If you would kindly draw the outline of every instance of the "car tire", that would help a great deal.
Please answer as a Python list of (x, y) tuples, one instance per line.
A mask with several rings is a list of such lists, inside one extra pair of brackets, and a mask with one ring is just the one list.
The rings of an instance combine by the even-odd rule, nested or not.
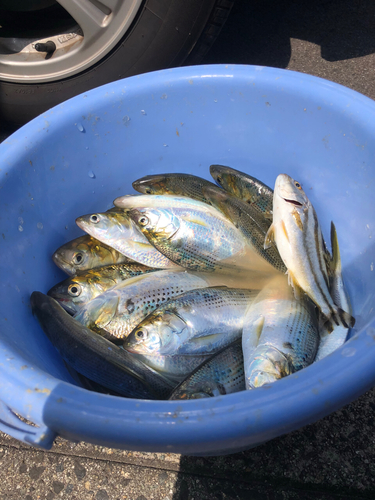
[(164, 0), (145, 0), (138, 12), (130, 28), (120, 42), (100, 61), (86, 70), (69, 78), (45, 83), (24, 83), (0, 81), (0, 117), (2, 122), (17, 126), (21, 125), (59, 103), (80, 93), (115, 80), (155, 70), (187, 64), (195, 64), (199, 63), (218, 35), (230, 11), (235, 0)]

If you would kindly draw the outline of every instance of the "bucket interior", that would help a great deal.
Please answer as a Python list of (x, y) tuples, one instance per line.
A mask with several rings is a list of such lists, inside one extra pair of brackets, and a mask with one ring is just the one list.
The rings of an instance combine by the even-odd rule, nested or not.
[(212, 180), (208, 171), (211, 164), (227, 165), (255, 176), (273, 188), (277, 174), (287, 173), (300, 182), (315, 208), (328, 246), (331, 219), (335, 223), (339, 240), (344, 278), (352, 303), (356, 324), (352, 334), (358, 333), (374, 320), (375, 275), (374, 268), (374, 185), (375, 133), (374, 104), (363, 96), (325, 81), (291, 72), (260, 68), (212, 66), (204, 66), (155, 73), (113, 83), (67, 101), (26, 125), (1, 145), (0, 188), (0, 283), (1, 303), (0, 325), (1, 343), (12, 348), (25, 364), (34, 366), (63, 381), (73, 382), (61, 359), (31, 314), (29, 298), (34, 289), (46, 293), (52, 286), (67, 277), (52, 261), (51, 256), (58, 247), (83, 233), (75, 224), (75, 218), (83, 214), (108, 210), (117, 196), (135, 192), (130, 184), (143, 175), (167, 172), (186, 172)]

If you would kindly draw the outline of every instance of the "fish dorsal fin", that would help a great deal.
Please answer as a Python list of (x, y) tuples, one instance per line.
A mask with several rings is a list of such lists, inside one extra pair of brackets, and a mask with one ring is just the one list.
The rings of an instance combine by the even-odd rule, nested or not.
[(331, 269), (334, 275), (335, 274), (341, 274), (341, 260), (339, 247), (336, 229), (334, 224), (335, 223), (331, 222), (331, 242), (332, 252)]
[(273, 245), (275, 244), (275, 228), (273, 223), (272, 223), (267, 232), (265, 237), (264, 248), (265, 250), (269, 248)]

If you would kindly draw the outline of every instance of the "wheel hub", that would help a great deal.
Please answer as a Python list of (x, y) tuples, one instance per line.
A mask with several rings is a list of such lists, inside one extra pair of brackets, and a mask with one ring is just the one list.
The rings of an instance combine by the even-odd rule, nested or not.
[[(51, 82), (69, 77), (81, 72), (99, 61), (123, 38), (141, 5), (142, 0), (60, 0), (54, 5), (68, 18), (68, 27), (54, 26), (54, 21), (59, 15), (51, 16), (52, 26), (44, 27), (29, 36), (17, 32), (14, 36), (9, 28), (5, 36), (0, 37), (0, 80), (23, 83)], [(32, 14), (43, 16), (44, 9)]]

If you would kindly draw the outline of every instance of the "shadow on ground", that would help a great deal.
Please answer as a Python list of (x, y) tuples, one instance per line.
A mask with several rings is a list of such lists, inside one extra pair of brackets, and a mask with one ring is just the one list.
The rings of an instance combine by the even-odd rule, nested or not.
[(375, 495), (375, 450), (373, 444), (375, 440), (374, 414), (375, 406), (375, 388), (353, 403), (314, 424), (245, 452), (221, 457), (181, 457), (180, 470), (176, 484), (173, 500), (211, 499), (220, 500), (281, 500), (303, 498), (324, 500), (366, 498), (373, 499)]
[(321, 57), (327, 61), (336, 61), (366, 56), (375, 52), (375, 3), (370, 0), (316, 0), (312, 2), (299, 2), (295, 0), (236, 0), (230, 16), (218, 39), (204, 60), (206, 64), (222, 63), (251, 64), (287, 68), (291, 55), (291, 39), (304, 40), (321, 46)]

